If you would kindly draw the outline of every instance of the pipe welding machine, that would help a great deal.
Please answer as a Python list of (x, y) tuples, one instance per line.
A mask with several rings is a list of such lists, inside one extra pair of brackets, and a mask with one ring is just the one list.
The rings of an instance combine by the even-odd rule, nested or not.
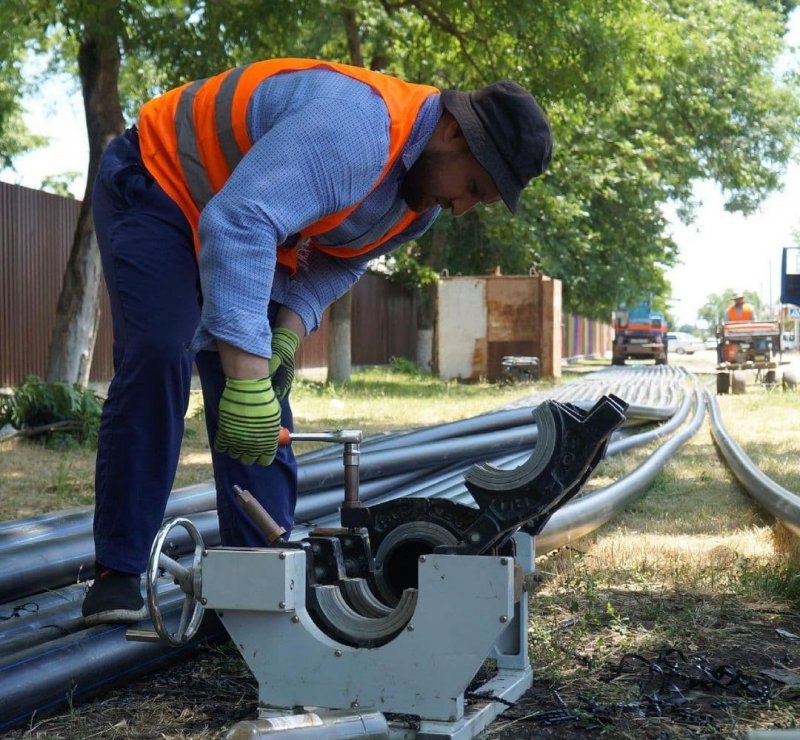
[[(358, 477), (361, 431), (293, 434), (290, 441), (318, 441), (342, 444), (346, 490), (340, 511), (341, 527), (313, 530), (300, 541), (282, 541), (283, 531), (248, 492), (237, 489), (238, 499), (271, 544), (262, 548), (206, 548), (193, 522), (180, 517), (164, 524), (154, 541), (145, 577), (153, 630), (128, 629), (127, 638), (182, 645), (195, 636), (206, 608), (214, 609), (258, 682), (258, 719), (236, 723), (227, 733), (228, 740), (267, 738), (474, 738), (532, 685), (533, 675), (528, 656), (528, 577), (534, 570), (534, 540), (554, 511), (578, 493), (604, 455), (611, 435), (624, 422), (627, 403), (613, 395), (605, 395), (590, 410), (550, 400), (532, 410), (539, 438), (530, 458), (512, 471), (485, 463), (471, 466), (463, 478), (478, 508), (443, 499), (403, 498), (365, 507), (359, 500)], [(185, 593), (180, 623), (174, 632), (166, 626), (158, 601), (158, 585), (165, 572)], [(168, 556), (170, 536), (178, 527), (188, 531), (194, 546), (190, 566)], [(481, 671), (488, 658), (495, 662), (492, 670)]]

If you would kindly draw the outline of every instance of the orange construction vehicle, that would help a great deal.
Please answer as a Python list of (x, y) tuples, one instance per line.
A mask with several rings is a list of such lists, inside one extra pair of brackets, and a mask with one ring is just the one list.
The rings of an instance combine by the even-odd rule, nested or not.
[(717, 394), (725, 394), (731, 392), (738, 394), (745, 393), (747, 382), (747, 371), (755, 371), (755, 382), (765, 384), (769, 387), (776, 383), (776, 369), (780, 361), (781, 345), (781, 324), (777, 321), (755, 321), (737, 320), (721, 323), (717, 329)]
[(627, 359), (645, 360), (653, 359), (657, 365), (666, 365), (668, 361), (667, 322), (662, 313), (651, 310), (649, 304), (645, 302), (632, 309), (622, 307), (617, 309), (614, 316), (615, 335), (612, 350), (612, 365), (624, 365)]

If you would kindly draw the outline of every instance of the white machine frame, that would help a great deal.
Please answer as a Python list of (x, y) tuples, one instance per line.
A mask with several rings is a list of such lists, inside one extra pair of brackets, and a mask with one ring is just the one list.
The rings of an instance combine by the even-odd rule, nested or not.
[[(332, 639), (315, 624), (306, 608), (306, 552), (291, 547), (198, 549), (191, 569), (183, 572), (182, 589), (188, 594), (183, 613), (188, 615), (190, 602), (215, 610), (259, 684), (259, 720), (240, 723), (231, 729), (228, 738), (273, 738), (287, 731), (287, 722), (294, 718), (290, 737), (372, 737), (464, 740), (475, 737), (532, 685), (533, 676), (528, 657), (527, 632), (528, 613), (526, 581), (534, 566), (534, 539), (518, 532), (516, 539), (517, 557), (428, 554), (420, 556), (418, 568), (418, 600), (413, 616), (401, 633), (381, 647), (352, 647)], [(496, 660), (496, 674), (484, 684), (473, 689), (480, 701), (465, 702), (465, 692), (488, 657)], [(388, 719), (375, 731), (375, 715), (418, 715), (419, 728)], [(308, 720), (328, 714), (336, 723), (337, 731), (312, 730)], [(151, 560), (168, 567), (164, 554), (155, 550), (178, 520), (165, 526), (156, 541)], [(129, 639), (153, 639), (156, 634), (130, 630)], [(163, 622), (158, 613), (151, 615), (163, 640)], [(348, 718), (361, 729), (345, 732)]]

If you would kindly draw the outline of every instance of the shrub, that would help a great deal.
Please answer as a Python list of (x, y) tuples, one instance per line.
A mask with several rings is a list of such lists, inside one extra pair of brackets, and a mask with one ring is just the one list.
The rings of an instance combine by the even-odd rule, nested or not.
[(389, 361), (389, 366), (390, 372), (414, 376), (419, 374), (419, 370), (416, 364), (412, 361), (404, 357), (392, 356)]
[(26, 437), (53, 445), (61, 445), (75, 442), (90, 447), (96, 446), (102, 406), (102, 401), (94, 392), (77, 384), (70, 384), (59, 382), (47, 382), (36, 376), (29, 376), (24, 383), (13, 388), (11, 393), (0, 397), (0, 427), (8, 423)]

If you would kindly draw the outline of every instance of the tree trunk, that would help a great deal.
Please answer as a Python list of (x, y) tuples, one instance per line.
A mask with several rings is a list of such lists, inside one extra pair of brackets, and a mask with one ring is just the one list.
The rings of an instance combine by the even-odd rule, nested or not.
[[(331, 304), (329, 316), (329, 338), (327, 350), (327, 361), (328, 365), (327, 378), (327, 383), (345, 383), (350, 380), (351, 368), (351, 317), (352, 295), (350, 291)], [(345, 28), (351, 62), (355, 66), (364, 66), (356, 15), (354, 10), (347, 8), (342, 8), (342, 17)]]
[(88, 382), (100, 313), (99, 306), (101, 267), (92, 218), (91, 207), (92, 190), (101, 155), (111, 139), (123, 132), (124, 124), (118, 90), (120, 55), (116, 30), (119, 25), (118, 0), (110, 0), (97, 9), (79, 46), (78, 63), (83, 95), (90, 152), (86, 188), (56, 311), (56, 318), (49, 349), (46, 380), (84, 384)]
[(363, 67), (364, 65), (359, 32), (356, 14), (354, 9), (349, 8), (342, 8), (342, 14), (350, 59), (350, 63), (355, 66)]
[(349, 381), (351, 372), (351, 321), (352, 293), (348, 292), (331, 305), (329, 314), (328, 359), (327, 383), (345, 383)]
[(444, 229), (437, 229), (435, 223), (431, 230), (430, 249), (429, 247), (428, 264), (435, 270), (440, 272), (447, 266), (445, 265), (447, 242), (446, 235)]
[(416, 309), (417, 332), (416, 363), (419, 370), (423, 372), (432, 372), (434, 367), (434, 335), (436, 299), (437, 289), (436, 285), (424, 285), (416, 289)]
[[(416, 292), (417, 309), (416, 313), (417, 327), (417, 351), (416, 364), (420, 371), (427, 372), (435, 372), (437, 364), (435, 346), (435, 322), (437, 285), (429, 285), (418, 288)], [(445, 259), (446, 245), (445, 232), (434, 225), (432, 229), (428, 262), (434, 269), (441, 270)]]

